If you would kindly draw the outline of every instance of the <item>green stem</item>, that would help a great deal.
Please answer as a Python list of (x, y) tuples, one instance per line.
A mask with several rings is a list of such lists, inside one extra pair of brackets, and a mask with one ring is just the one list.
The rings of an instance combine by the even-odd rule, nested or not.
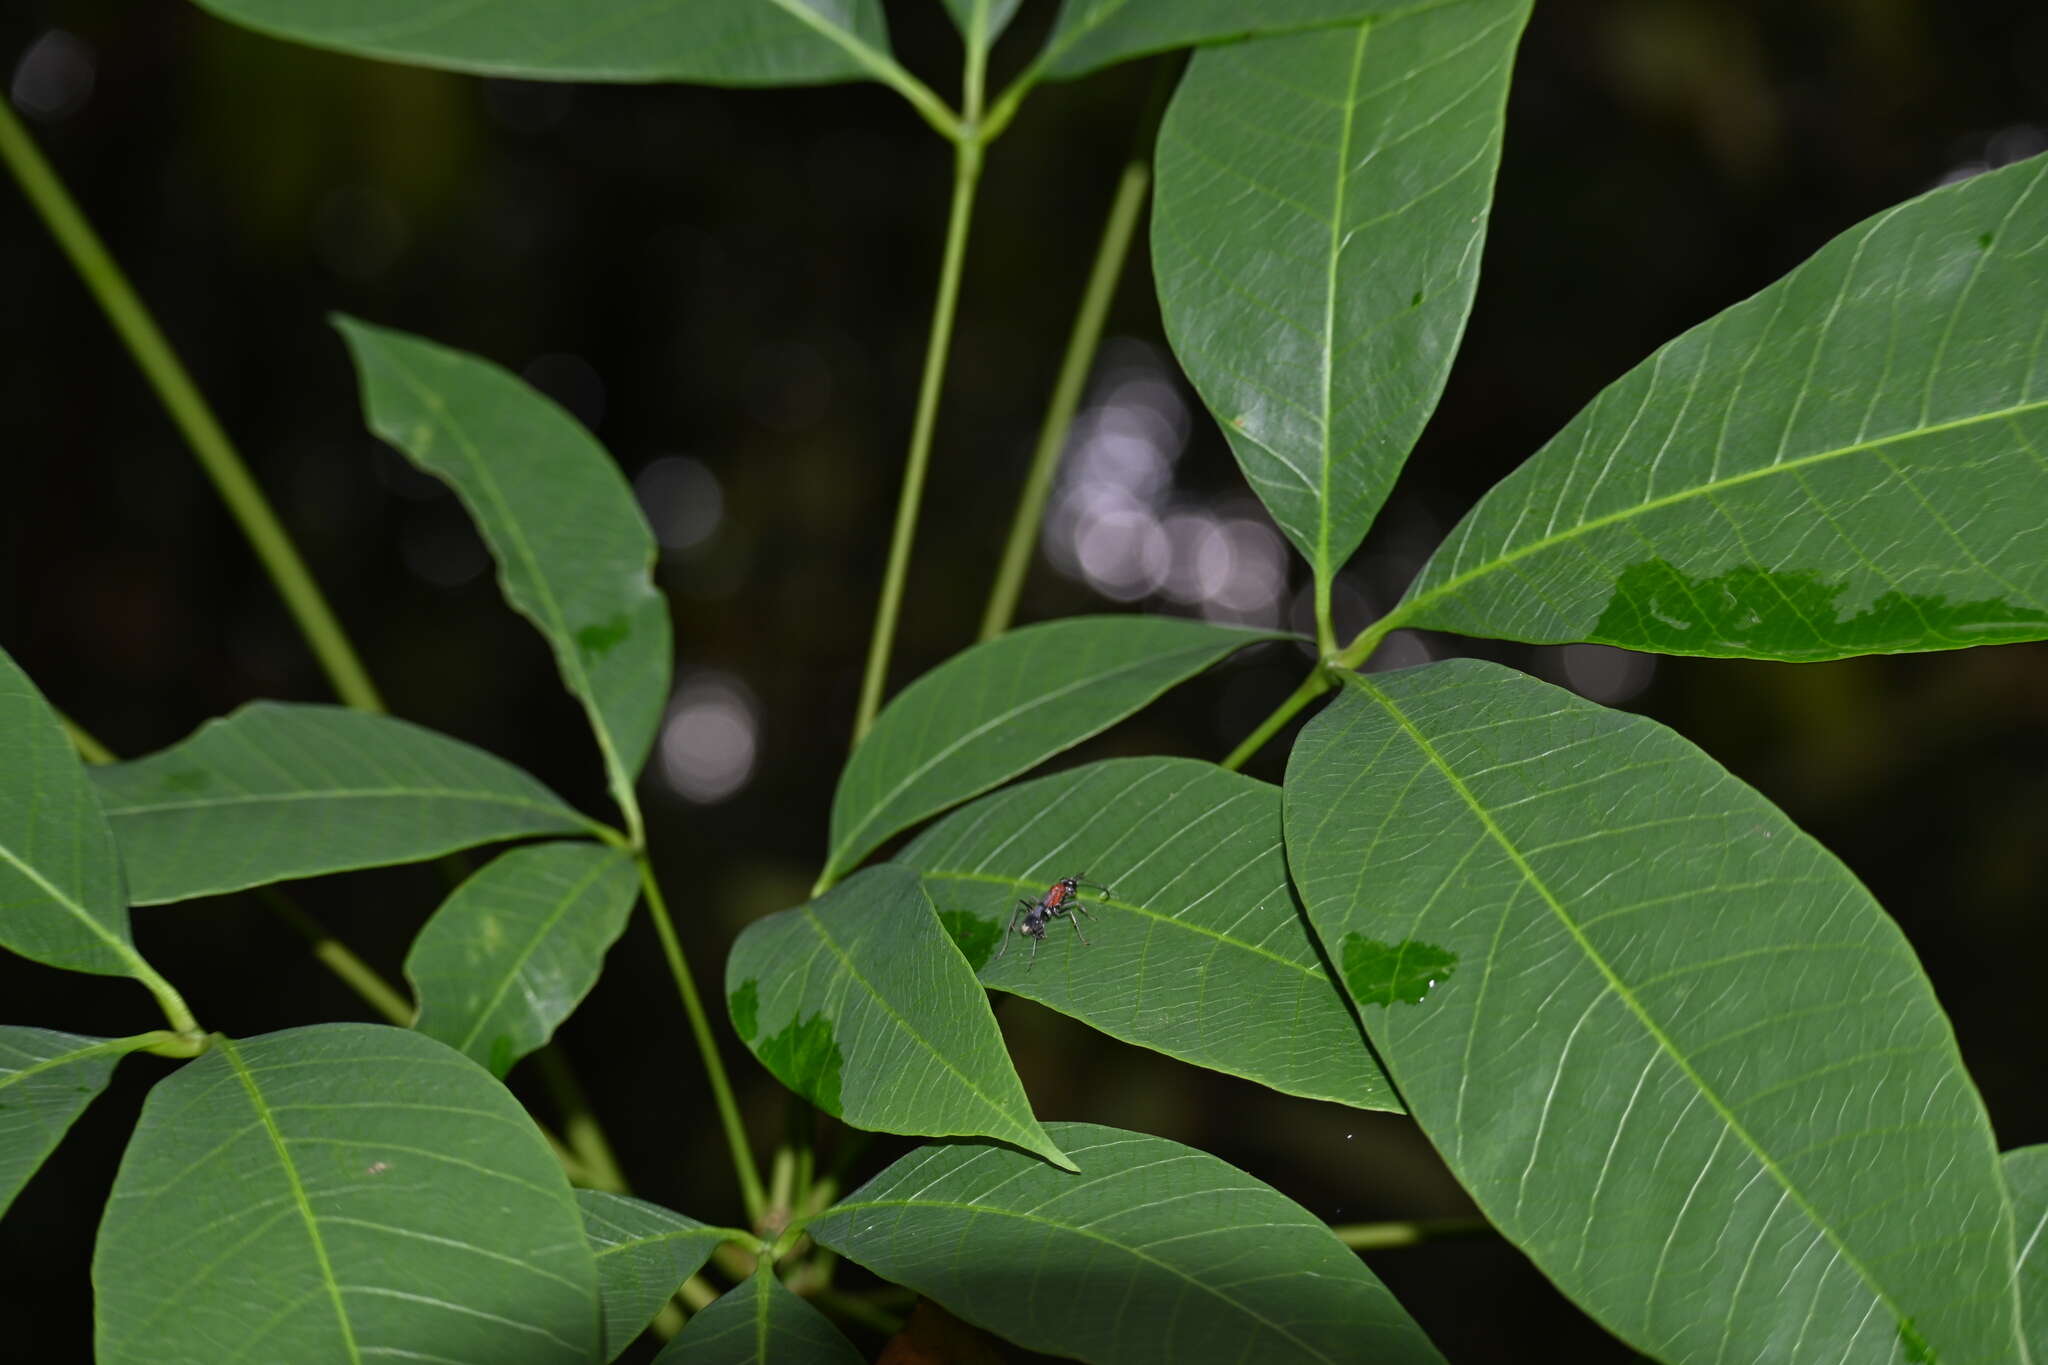
[(854, 746), (865, 737), (880, 706), (929, 456), (952, 333), (975, 189), (981, 169), (980, 143), (965, 139), (956, 143), (955, 176), (947, 235), (926, 358), (889, 555), (853, 730)]
[(587, 1095), (558, 1046), (551, 1042), (537, 1051), (534, 1059), (561, 1117), (563, 1137), (589, 1175), (588, 1187), (616, 1194), (631, 1194), (631, 1188), (601, 1125), (590, 1108)]
[(390, 1024), (404, 1029), (412, 1026), (417, 1012), (413, 1002), (330, 933), (322, 924), (282, 893), (272, 887), (258, 889), (258, 897), (305, 938), (314, 956)]
[(1473, 1216), (1338, 1226), (1330, 1229), (1347, 1246), (1360, 1251), (1400, 1248), (1439, 1240), (1497, 1235), (1497, 1229), (1484, 1218)]
[(749, 1221), (758, 1223), (766, 1206), (761, 1179), (718, 1047), (649, 860), (643, 850), (637, 857), (646, 902), (700, 1053), (726, 1135)]
[(6, 101), (0, 99), (0, 155), (110, 321), (242, 529), (340, 697), (352, 707), (382, 712), (383, 704), (309, 572), (256, 483), (178, 359), (130, 285)]
[(69, 740), (84, 762), (94, 766), (109, 764), (118, 761), (115, 755), (64, 713), (57, 711), (57, 717)]
[(1116, 190), (1046, 410), (994, 587), (983, 618), (980, 639), (991, 640), (1009, 628), (1039, 533), (1048, 494), (1099, 343), (1105, 320), (1150, 186), (1152, 144), (1177, 67), (1161, 63)]
[(1242, 742), (1220, 763), (1223, 768), (1236, 771), (1271, 739), (1273, 735), (1310, 702), (1335, 685), (1324, 668), (1318, 667)]

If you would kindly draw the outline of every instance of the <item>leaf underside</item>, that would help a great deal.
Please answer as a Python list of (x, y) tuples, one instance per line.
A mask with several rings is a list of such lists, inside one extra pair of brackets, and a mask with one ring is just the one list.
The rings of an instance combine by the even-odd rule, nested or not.
[(1841, 864), (1767, 802), (1674, 733), (1489, 663), (1460, 661), (1355, 680), (1297, 741), (1286, 784), (1288, 857), (1311, 918), (1361, 1006), (1366, 1027), (1414, 1116), (1489, 1218), (1579, 1304), (1635, 1347), (1672, 1363), (1827, 1357), (1888, 1362), (1907, 1344), (1947, 1360), (2014, 1360), (2011, 1217), (2000, 1192), (1989, 1123), (1931, 987), (1899, 930)]

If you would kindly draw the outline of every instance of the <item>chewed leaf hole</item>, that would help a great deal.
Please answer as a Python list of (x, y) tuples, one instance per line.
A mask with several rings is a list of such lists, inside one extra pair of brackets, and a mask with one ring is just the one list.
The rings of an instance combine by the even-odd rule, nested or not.
[(1455, 970), (1459, 958), (1454, 952), (1416, 939), (1391, 945), (1353, 932), (1343, 939), (1341, 969), (1346, 983), (1358, 1003), (1388, 1006), (1397, 1003), (1418, 1004)]

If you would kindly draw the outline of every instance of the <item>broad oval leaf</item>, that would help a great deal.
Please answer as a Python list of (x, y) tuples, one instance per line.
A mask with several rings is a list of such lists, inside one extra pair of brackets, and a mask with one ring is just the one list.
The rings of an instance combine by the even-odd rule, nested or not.
[(505, 599), (547, 638), (567, 688), (585, 708), (600, 750), (613, 798), (637, 834), (640, 816), (633, 788), (667, 698), (673, 660), (667, 603), (652, 585), (655, 541), (627, 483), (605, 450), (565, 410), (517, 377), (487, 361), (395, 331), (337, 318), (360, 373), (365, 420), (377, 435), (454, 488), (494, 554)]
[(655, 1357), (655, 1365), (862, 1365), (864, 1358), (829, 1320), (780, 1283), (770, 1267), (766, 1266), (692, 1317), (678, 1336)]
[(10, 656), (0, 650), (0, 945), (28, 958), (65, 969), (112, 975), (132, 975), (139, 960), (133, 947), (120, 856), (81, 761), (44, 698)]
[(585, 1233), (595, 1254), (604, 1325), (605, 1360), (616, 1359), (644, 1330), (682, 1283), (702, 1268), (720, 1242), (732, 1236), (728, 1230), (712, 1227), (640, 1199), (582, 1188), (574, 1192), (584, 1220)]
[(2000, 1161), (2016, 1217), (2018, 1248), (2015, 1267), (2025, 1339), (2034, 1361), (2048, 1360), (2048, 1143), (2006, 1152)]
[(464, 881), (425, 923), (409, 951), (404, 968), (420, 1003), (415, 1028), (450, 1045), (501, 1078), (517, 1060), (545, 1044), (598, 980), (606, 953), (624, 930), (638, 891), (635, 863), (624, 850), (587, 842), (562, 842), (510, 849)]
[(683, 81), (738, 85), (815, 83), (862, 78), (888, 43), (880, 0), (704, 0), (652, 5), (636, 0), (484, 0), (428, 7), (411, 0), (353, 0), (342, 6), (318, 0), (195, 0), (220, 17), (278, 37), (364, 56), (480, 74), (538, 79), (624, 82)]
[[(895, 862), (918, 869), (942, 921), (987, 986), (1031, 998), (1122, 1040), (1291, 1093), (1370, 1109), (1399, 1110), (1399, 1102), (1368, 1050), (1350, 1005), (1329, 975), (1287, 878), (1280, 788), (1193, 759), (1137, 758), (1093, 764), (994, 793), (942, 820), (896, 855)], [(1058, 878), (1072, 875), (1107, 884), (1111, 893), (1081, 892), (1087, 920), (1051, 926), (1042, 944), (1007, 938), (1020, 898), (1038, 898)]]
[(1396, 612), (1402, 623), (1527, 641), (1590, 641), (1675, 654), (1805, 660), (2048, 638), (2048, 382), (2040, 320), (2048, 311), (2048, 277), (2039, 253), (2048, 232), (2048, 156), (1926, 193), (1852, 228), (1782, 280), (1677, 338), (1601, 394), (1550, 443), (1487, 494), (1428, 562)]
[(0, 1026), (0, 1216), (87, 1106), (104, 1089), (120, 1057), (137, 1046), (132, 1041), (100, 1039), (32, 1027)]
[(1181, 81), (1160, 132), (1153, 249), (1162, 315), (1175, 352), (1225, 432), (1247, 480), (1324, 584), (1357, 548), (1440, 395), (1470, 310), (1499, 155), (1509, 72), (1529, 0), (1467, 0), (1200, 51)]
[(1669, 1363), (1767, 1359), (2007, 1361), (2016, 1353), (2010, 1226), (1987, 1118), (1928, 982), (1902, 934), (1845, 868), (1769, 803), (1676, 734), (1492, 664), (1462, 661), (1348, 681), (1344, 695), (1302, 732), (1286, 775), (1286, 835), (1294, 880), (1411, 1112), (1488, 1217), (1567, 1293), (1624, 1340)]
[(1265, 33), (1280, 33), (1357, 20), (1365, 16), (1416, 8), (1418, 0), (1262, 0), (1256, 5), (1242, 0), (1065, 0), (1039, 64), (1054, 79), (1072, 78), (1126, 60), (1182, 46), (1230, 41)]
[(985, 994), (970, 967), (942, 928), (914, 870), (887, 863), (864, 871), (814, 901), (755, 921), (741, 934), (727, 960), (726, 987), (734, 1028), (766, 1068), (791, 1089), (855, 1127), (910, 1135), (995, 1137), (1070, 1167), (1037, 1122), (1010, 1062)]
[(987, 790), (1106, 728), (1238, 649), (1283, 635), (1157, 616), (1100, 616), (1071, 618), (1022, 628), (963, 651), (915, 681), (889, 703), (842, 772), (833, 802), (826, 877), (840, 876), (890, 836), (940, 811)]
[(572, 1192), (538, 1129), (505, 1089), (467, 1059), (425, 1036), (379, 1024), (322, 1024), (241, 1040), (226, 1040), (153, 1088), (120, 1168), (99, 1234), (93, 1265), (100, 1365), (187, 1360), (351, 1361), (376, 1358), (584, 1363), (597, 1353), (600, 1327), (595, 1266)]
[(1440, 1355), (1371, 1271), (1307, 1210), (1261, 1182), (1213, 1156), (1168, 1140), (1095, 1125), (1056, 1122), (1049, 1130), (1085, 1168), (1080, 1175), (1063, 1173), (1009, 1150), (977, 1144), (936, 1144), (913, 1151), (806, 1226), (815, 1241), (935, 1300), (953, 1313), (1030, 1349), (1107, 1365), (1202, 1365), (1206, 1362), (1436, 1362)]
[(205, 724), (180, 743), (143, 759), (91, 769), (126, 868), (134, 904), (157, 904), (326, 873), (426, 859), (481, 843), (533, 835), (588, 833), (600, 829), (519, 769), (481, 750), (405, 721), (329, 706), (257, 702)]

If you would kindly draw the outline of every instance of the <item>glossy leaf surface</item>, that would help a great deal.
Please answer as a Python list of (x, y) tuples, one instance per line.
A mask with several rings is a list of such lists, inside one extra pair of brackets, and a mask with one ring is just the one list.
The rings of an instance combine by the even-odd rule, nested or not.
[(521, 1058), (544, 1044), (596, 983), (607, 951), (623, 931), (638, 892), (637, 871), (630, 855), (614, 847), (589, 842), (563, 842), (517, 848), (504, 853), (462, 883), (423, 926), (406, 959), (405, 970), (421, 1005), (415, 1028), (450, 1045), (500, 1077)]
[(1779, 282), (1679, 337), (1605, 391), (1551, 442), (1488, 494), (1430, 559), (1398, 611), (1403, 623), (1526, 641), (1592, 641), (1675, 654), (1808, 660), (2048, 637), (2048, 349), (2040, 320), (2047, 315), (2048, 156), (1932, 191), (1853, 227)]
[(596, 1262), (604, 1320), (605, 1360), (615, 1359), (640, 1335), (682, 1283), (701, 1268), (727, 1234), (644, 1200), (581, 1188), (575, 1194)]
[(1417, 0), (1262, 0), (1257, 5), (1241, 0), (1065, 0), (1041, 61), (1052, 78), (1071, 78), (1119, 62), (1168, 49), (1317, 27), (1416, 7)]
[(944, 932), (914, 870), (889, 863), (866, 870), (812, 902), (753, 922), (740, 936), (727, 960), (726, 987), (734, 1028), (770, 1072), (820, 1108), (859, 1128), (917, 1135), (995, 1137), (1064, 1164), (1065, 1159), (1035, 1120), (974, 971)]
[(0, 1026), (0, 1216), (60, 1141), (69, 1127), (106, 1085), (119, 1058), (129, 1049), (121, 1042), (23, 1026)]
[(880, 0), (690, 0), (686, 3), (649, 5), (635, 0), (482, 0), (428, 7), (406, 0), (196, 0), (202, 7), (224, 19), (282, 38), (370, 57), (481, 74), (557, 80), (644, 82), (669, 80), (738, 85), (808, 83), (855, 79), (867, 74), (862, 52), (887, 52), (887, 39)]
[(1850, 1361), (2015, 1359), (2010, 1226), (1987, 1118), (1928, 982), (1903, 935), (1847, 870), (1773, 806), (1675, 733), (1489, 663), (1459, 661), (1353, 680), (1297, 740), (1285, 785), (1288, 858), (1299, 890), (1410, 1110), (1487, 1216), (1561, 1288), (1624, 1340), (1666, 1362), (1825, 1358)]
[(692, 1318), (655, 1359), (656, 1365), (860, 1365), (864, 1359), (830, 1321), (783, 1285), (771, 1272), (753, 1274)]
[(93, 1267), (101, 1365), (173, 1361), (353, 1361), (382, 1358), (580, 1364), (595, 1357), (600, 1329), (596, 1270), (575, 1200), (540, 1132), (503, 1086), (446, 1046), (410, 1031), (368, 1024), (323, 1024), (241, 1040), (225, 1040), (153, 1088), (120, 1169), (99, 1235)]
[(1436, 1362), (1442, 1358), (1370, 1270), (1308, 1211), (1258, 1180), (1206, 1153), (1163, 1139), (1094, 1125), (1059, 1123), (1048, 1127), (1083, 1168), (1079, 1175), (1061, 1172), (1010, 1150), (975, 1144), (936, 1144), (908, 1154), (807, 1226), (814, 1239), (892, 1281), (914, 1288), (959, 1316), (1032, 1350), (1109, 1365), (1203, 1365), (1207, 1362)]
[(894, 833), (1017, 775), (1126, 717), (1170, 689), (1244, 646), (1280, 636), (1167, 617), (1102, 616), (1070, 618), (1020, 629), (965, 650), (917, 680), (891, 701), (841, 774), (833, 804), (827, 874), (842, 874)]
[(1174, 350), (1222, 427), (1253, 490), (1320, 577), (1327, 580), (1356, 549), (1441, 393), (1471, 306), (1500, 151), (1508, 79), (1528, 0), (1463, 0), (1337, 26), (1203, 49), (1190, 62), (1160, 131), (1153, 249), (1162, 313)]
[(2016, 1217), (2017, 1246), (2016, 1269), (2025, 1338), (2034, 1361), (2048, 1360), (2048, 1143), (2006, 1152), (2000, 1160)]
[(50, 966), (109, 975), (130, 975), (137, 960), (130, 933), (127, 895), (114, 842), (83, 765), (55, 715), (28, 677), (4, 651), (0, 651), (0, 946)]
[(565, 684), (587, 711), (615, 800), (637, 828), (634, 779), (648, 752), (668, 694), (673, 652), (666, 603), (652, 585), (655, 541), (629, 486), (608, 454), (568, 412), (517, 377), (485, 360), (394, 331), (338, 319), (359, 371), (366, 421), (377, 435), (454, 488), (493, 552), (504, 597), (549, 641)]
[(116, 837), (136, 904), (163, 903), (307, 876), (418, 860), (491, 841), (533, 835), (589, 832), (594, 826), (524, 772), (474, 747), (401, 720), (328, 706), (258, 702), (209, 722), (177, 745), (135, 761), (90, 770)]
[[(1287, 877), (1279, 788), (1196, 760), (1140, 757), (1093, 764), (994, 793), (946, 818), (911, 842), (894, 860), (923, 872), (927, 894), (984, 984), (1039, 1001), (1117, 1038), (1292, 1093), (1374, 1109), (1399, 1110), (1398, 1100), (1370, 1055), (1349, 1004), (1327, 974)], [(1112, 894), (1081, 889), (1086, 918), (1050, 924), (1043, 944), (1007, 932), (1019, 898), (1039, 898), (1056, 879), (1072, 875), (1107, 884)]]

